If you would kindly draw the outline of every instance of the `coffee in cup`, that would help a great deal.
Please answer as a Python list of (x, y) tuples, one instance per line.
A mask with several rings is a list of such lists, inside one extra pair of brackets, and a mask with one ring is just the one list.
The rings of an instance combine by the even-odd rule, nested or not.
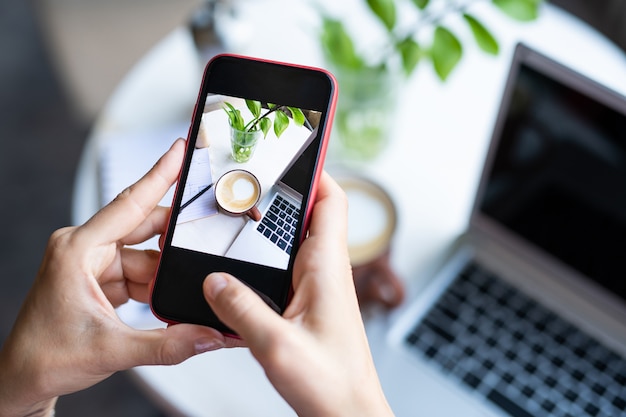
[(227, 172), (218, 179), (215, 188), (215, 195), (218, 206), (225, 212), (232, 215), (240, 215), (245, 214), (251, 210), (254, 209), (259, 200), (261, 192), (261, 187), (259, 181), (253, 174), (245, 170), (238, 169)]

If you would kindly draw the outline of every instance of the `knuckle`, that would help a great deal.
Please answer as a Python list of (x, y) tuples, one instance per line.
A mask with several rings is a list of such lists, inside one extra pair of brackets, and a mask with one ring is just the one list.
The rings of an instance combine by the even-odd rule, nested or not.
[(172, 365), (180, 363), (184, 360), (187, 356), (183, 350), (180, 343), (173, 339), (167, 339), (164, 340), (161, 346), (159, 354), (159, 363), (166, 365)]
[(235, 288), (232, 285), (227, 288), (224, 291), (221, 295), (221, 299), (224, 309), (239, 316), (242, 316), (246, 314), (250, 307), (250, 300), (243, 288)]
[(47, 249), (50, 253), (64, 252), (68, 246), (72, 246), (74, 239), (74, 232), (76, 229), (76, 227), (64, 227), (53, 232), (48, 240)]
[(303, 346), (300, 346), (300, 339), (294, 337), (293, 333), (285, 333), (269, 332), (265, 334), (263, 346), (255, 353), (266, 367), (268, 371), (277, 370), (283, 370), (288, 368), (292, 365), (293, 361), (294, 352), (301, 352), (305, 350)]

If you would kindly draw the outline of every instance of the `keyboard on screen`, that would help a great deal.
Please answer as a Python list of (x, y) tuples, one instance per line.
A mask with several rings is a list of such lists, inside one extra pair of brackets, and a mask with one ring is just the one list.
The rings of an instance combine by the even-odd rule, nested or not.
[(267, 211), (257, 228), (260, 233), (282, 250), (289, 254), (291, 253), (299, 214), (299, 209), (294, 205), (279, 195), (276, 195), (270, 207)]

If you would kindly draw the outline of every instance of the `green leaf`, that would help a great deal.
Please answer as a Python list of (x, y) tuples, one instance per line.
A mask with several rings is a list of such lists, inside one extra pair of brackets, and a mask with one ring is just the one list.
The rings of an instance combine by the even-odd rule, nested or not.
[(459, 62), (462, 56), (462, 45), (456, 36), (447, 29), (439, 25), (435, 30), (433, 44), (431, 48), (431, 55), (434, 67), (437, 74), (442, 81), (445, 81), (449, 75)]
[(281, 111), (277, 111), (276, 113), (275, 111), (274, 124), (274, 132), (278, 138), (280, 137), (282, 133), (286, 130), (289, 124), (289, 119), (285, 113)]
[(499, 47), (498, 43), (494, 37), (486, 27), (474, 17), (468, 14), (463, 14), (463, 18), (467, 21), (470, 27), (476, 41), (479, 47), (485, 52), (496, 56), (499, 52)]
[(503, 12), (511, 18), (521, 21), (530, 21), (534, 20), (538, 17), (541, 0), (492, 0), (493, 4), (499, 8)]
[(341, 22), (337, 20), (324, 17), (323, 22), (323, 28), (321, 38), (322, 47), (328, 61), (338, 66), (353, 69), (358, 69), (362, 68), (364, 64), (362, 59), (357, 55), (354, 43)]
[(366, 0), (370, 8), (374, 13), (384, 24), (388, 31), (392, 30), (396, 23), (396, 9), (395, 5), (394, 0)]
[(428, 5), (429, 4), (429, 0), (413, 0), (413, 3), (421, 10), (425, 9)]
[(261, 103), (258, 101), (246, 99), (245, 101), (248, 108), (253, 115), (255, 119), (259, 117), (261, 114)]
[(305, 116), (303, 112), (298, 108), (292, 107), (288, 107), (291, 113), (292, 118), (294, 122), (297, 126), (303, 126), (305, 121)]
[(241, 112), (229, 103), (225, 101), (225, 105), (224, 109), (228, 116), (231, 127), (232, 127), (238, 130), (244, 130), (244, 120), (242, 116), (241, 117)]
[(421, 48), (417, 42), (410, 38), (407, 38), (395, 45), (401, 56), (403, 68), (407, 76), (411, 74), (419, 62), (423, 54), (423, 52)]
[(260, 128), (263, 132), (264, 138), (266, 138), (267, 134), (268, 133), (270, 129), (272, 124), (271, 120), (267, 117), (263, 117), (259, 122)]

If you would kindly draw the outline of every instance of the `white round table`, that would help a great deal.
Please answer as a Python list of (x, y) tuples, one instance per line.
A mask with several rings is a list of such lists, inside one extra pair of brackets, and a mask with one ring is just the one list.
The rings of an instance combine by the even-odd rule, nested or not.
[[(590, 27), (557, 8), (546, 4), (537, 22), (516, 23), (485, 4), (476, 4), (472, 11), (488, 25), (500, 42), (501, 52), (497, 57), (487, 56), (479, 51), (470, 38), (465, 39), (465, 57), (446, 83), (439, 82), (429, 64), (421, 64), (402, 92), (398, 120), (407, 121), (407, 125), (398, 124), (392, 133), (392, 143), (376, 161), (360, 167), (362, 172), (384, 186), (398, 205), (399, 224), (393, 243), (392, 261), (397, 273), (407, 281), (409, 298), (423, 287), (440, 261), (442, 255), (466, 224), (479, 174), (515, 44), (521, 41), (590, 77), (626, 95), (626, 58), (623, 52)], [(117, 88), (100, 115), (88, 140), (77, 172), (73, 205), (73, 223), (82, 224), (102, 205), (102, 153), (114, 142), (117, 155), (124, 146), (151, 145), (138, 155), (134, 152), (126, 170), (117, 171), (116, 184), (133, 182), (146, 171), (177, 136), (186, 134), (200, 81), (201, 67), (191, 37), (184, 27), (173, 32), (142, 58)], [(203, 416), (286, 416), (295, 414), (268, 382), (262, 370), (245, 348), (206, 353), (173, 367), (139, 367), (132, 372), (159, 403), (176, 415)], [(223, 23), (236, 33), (237, 52), (266, 58), (322, 66), (321, 57), (314, 34), (314, 13), (303, 4), (274, 0), (247, 2), (239, 20)], [(384, 346), (386, 325), (402, 308), (390, 313), (379, 312), (367, 316), (366, 325), (374, 359)], [(121, 317), (135, 327), (161, 326), (141, 305), (131, 304), (119, 310)], [(356, 7), (359, 0), (346, 0), (332, 9)], [(331, 157), (328, 162), (330, 167), (336, 163)], [(452, 19), (450, 25), (460, 24)]]

